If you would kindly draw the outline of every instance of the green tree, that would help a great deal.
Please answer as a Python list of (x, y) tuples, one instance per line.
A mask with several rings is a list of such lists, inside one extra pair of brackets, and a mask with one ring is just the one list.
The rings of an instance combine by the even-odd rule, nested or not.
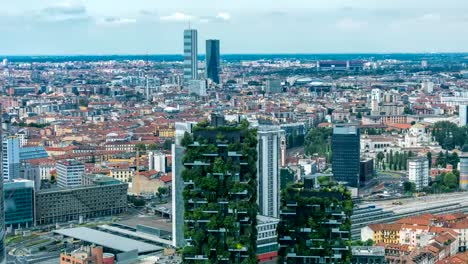
[(458, 183), (456, 175), (451, 172), (447, 173), (446, 173), (443, 178), (443, 185), (452, 190), (458, 188)]
[(174, 142), (170, 139), (166, 139), (164, 142), (163, 147), (165, 150), (170, 150), (173, 143)]
[(149, 144), (147, 148), (149, 150), (157, 150), (158, 149), (158, 145), (154, 143), (150, 144)]
[(146, 145), (143, 143), (138, 143), (136, 144), (135, 145), (135, 150), (142, 152), (146, 151)]
[(432, 166), (432, 153), (429, 151), (426, 155), (429, 162), (429, 168), (433, 167)]
[(414, 194), (412, 193), (416, 192), (416, 187), (415, 183), (411, 182), (404, 182), (403, 187), (404, 187), (404, 191), (405, 193)]

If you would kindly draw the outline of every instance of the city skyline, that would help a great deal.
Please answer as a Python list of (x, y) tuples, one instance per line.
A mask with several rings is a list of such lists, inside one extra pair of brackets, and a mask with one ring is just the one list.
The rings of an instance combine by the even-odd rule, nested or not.
[(311, 3), (304, 1), (279, 1), (274, 4), (258, 1), (253, 4), (243, 1), (232, 3), (223, 0), (215, 7), (210, 6), (208, 1), (201, 1), (196, 4), (181, 0), (164, 3), (156, 3), (149, 1), (140, 1), (129, 6), (122, 1), (112, 2), (112, 9), (108, 0), (96, 2), (88, 1), (31, 1), (23, 0), (3, 4), (8, 11), (0, 12), (0, 34), (3, 40), (0, 53), (7, 55), (58, 55), (81, 54), (182, 54), (180, 31), (190, 26), (199, 31), (200, 50), (204, 50), (204, 41), (211, 38), (220, 39), (223, 43), (223, 54), (285, 53), (337, 53), (466, 52), (466, 48), (458, 44), (468, 41), (468, 20), (466, 16), (468, 3), (459, 0), (443, 1), (425, 1), (424, 5), (402, 1), (382, 1), (377, 4), (370, 1), (318, 1)]

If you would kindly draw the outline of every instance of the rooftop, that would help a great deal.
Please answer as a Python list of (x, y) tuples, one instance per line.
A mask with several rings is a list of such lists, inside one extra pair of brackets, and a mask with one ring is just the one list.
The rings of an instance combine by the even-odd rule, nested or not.
[(90, 243), (91, 243), (111, 249), (123, 252), (128, 252), (136, 249), (140, 253), (146, 253), (158, 251), (163, 250), (163, 248), (158, 246), (132, 239), (121, 236), (108, 233), (85, 227), (78, 227), (76, 228), (63, 229), (54, 231), (54, 233), (73, 238)]

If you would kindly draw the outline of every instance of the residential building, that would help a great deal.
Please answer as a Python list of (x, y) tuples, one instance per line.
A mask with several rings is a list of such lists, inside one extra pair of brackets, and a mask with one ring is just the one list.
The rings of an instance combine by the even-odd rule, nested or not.
[(259, 208), (259, 213), (262, 215), (278, 218), (279, 216), (280, 179), (280, 172), (281, 140), (284, 136), (285, 132), (277, 126), (259, 126), (257, 131), (258, 141), (258, 148), (257, 175), (258, 173), (257, 201)]
[(312, 188), (313, 184), (299, 183), (293, 186), (288, 186), (281, 198), (281, 204), (280, 221), (278, 225), (278, 236), (280, 247), (278, 255), (278, 263), (296, 263), (300, 264), (311, 263), (350, 263), (351, 259), (351, 248), (347, 245), (351, 238), (351, 223), (350, 218), (353, 207), (350, 194), (344, 186), (333, 186), (330, 191), (327, 187)]
[(460, 164), (459, 162), (460, 172), (459, 185), (460, 189), (464, 190), (468, 190), (468, 146), (463, 146), (462, 150), (462, 154), (460, 156)]
[(220, 48), (220, 42), (219, 40), (209, 39), (211, 40), (206, 40), (206, 77), (207, 79), (211, 79), (214, 83), (219, 84), (220, 82)]
[(354, 126), (341, 125), (337, 125), (333, 128), (332, 143), (332, 170), (335, 180), (341, 182), (346, 182), (349, 186), (358, 187), (360, 183), (360, 132), (358, 127)]
[(131, 182), (135, 175), (135, 169), (134, 167), (124, 166), (121, 166), (117, 167), (113, 167), (110, 171), (110, 172), (109, 176), (117, 180), (124, 182)]
[(182, 194), (185, 187), (184, 181), (182, 177), (182, 172), (184, 168), (182, 161), (185, 149), (185, 147), (181, 145), (182, 140), (186, 134), (188, 135), (192, 134), (192, 130), (196, 123), (192, 122), (177, 122), (175, 125), (175, 142), (172, 146), (172, 155), (173, 159), (172, 164), (172, 176), (173, 174), (172, 183), (172, 223), (173, 245), (175, 247), (182, 247), (186, 244), (184, 237), (184, 199)]
[(356, 264), (385, 264), (387, 263), (385, 259), (385, 248), (380, 246), (353, 246), (352, 249), (352, 259), (351, 263)]
[(280, 79), (267, 79), (266, 82), (266, 87), (265, 92), (268, 94), (273, 94), (280, 93), (282, 92), (282, 88), (281, 81)]
[(429, 173), (429, 162), (427, 158), (423, 157), (416, 157), (418, 158), (413, 158), (408, 160), (408, 177), (409, 181), (415, 184), (416, 188), (418, 191), (428, 186), (430, 174)]
[(255, 234), (257, 210), (256, 199), (257, 140), (256, 131), (248, 128), (248, 122), (244, 120), (240, 124), (224, 125), (217, 126), (218, 118), (212, 118), (213, 123), (202, 122), (193, 128), (193, 137), (187, 134), (180, 143), (186, 148), (183, 158), (183, 164), (185, 168), (181, 173), (185, 183), (184, 194), (184, 203), (186, 207), (184, 211), (186, 245), (183, 250), (182, 257), (184, 263), (197, 263), (201, 260), (212, 263), (251, 263), (257, 261), (256, 250), (257, 237), (251, 234)]
[(20, 177), (20, 147), (19, 138), (16, 136), (7, 136), (3, 140), (2, 171), (4, 181), (9, 181)]
[(468, 123), (468, 105), (464, 104), (460, 104), (459, 107), (459, 125), (462, 126), (466, 126)]
[(197, 34), (197, 30), (193, 29), (184, 30), (184, 82), (187, 83), (191, 80), (198, 80), (198, 57), (197, 59), (198, 53)]
[(148, 170), (150, 171), (154, 170), (160, 172), (166, 173), (168, 171), (167, 164), (168, 166), (167, 159), (167, 155), (161, 152), (151, 151), (148, 154)]
[(84, 164), (76, 160), (70, 159), (59, 161), (56, 163), (57, 175), (57, 180), (58, 186), (65, 189), (68, 188), (72, 188), (81, 186), (82, 182), (82, 177), (84, 173), (85, 169)]
[(76, 220), (82, 221), (86, 219), (113, 215), (125, 212), (127, 208), (127, 196), (128, 184), (113, 179), (108, 177), (99, 177), (94, 182), (94, 184), (86, 186), (78, 187), (71, 189), (47, 189), (36, 192), (35, 202), (36, 214), (35, 220), (36, 224), (52, 224)]
[(261, 215), (257, 215), (257, 258), (259, 262), (266, 261), (270, 261), (277, 257), (279, 246), (278, 242), (277, 227), (280, 219)]
[(203, 80), (189, 80), (188, 83), (189, 87), (189, 91), (192, 95), (193, 94), (200, 96), (205, 96), (207, 95), (206, 88), (206, 80), (202, 79)]
[(60, 264), (71, 264), (69, 263), (78, 264), (113, 264), (115, 258), (114, 254), (108, 253), (103, 253), (103, 247), (99, 246), (85, 246), (70, 252), (62, 252), (60, 255)]
[(29, 180), (17, 179), (12, 181), (4, 183), (4, 195), (3, 193), (5, 204), (5, 226), (10, 229), (17, 228), (25, 227), (29, 227), (33, 226), (34, 216), (34, 182)]
[[(5, 217), (4, 188), (4, 182), (5, 180), (3, 176), (1, 179), (0, 177), (0, 264), (6, 264), (5, 237)], [(2, 108), (0, 103), (0, 124), (2, 127), (0, 127), (0, 139), (3, 139), (2, 131), (3, 131), (3, 119), (1, 114), (3, 113)], [(4, 157), (4, 145), (2, 140), (2, 144), (0, 146), (0, 155)], [(2, 169), (2, 174), (3, 172), (3, 168), (4, 164), (2, 159), (2, 163), (0, 165), (0, 169)], [(4, 60), (4, 64), (6, 64), (5, 62)]]

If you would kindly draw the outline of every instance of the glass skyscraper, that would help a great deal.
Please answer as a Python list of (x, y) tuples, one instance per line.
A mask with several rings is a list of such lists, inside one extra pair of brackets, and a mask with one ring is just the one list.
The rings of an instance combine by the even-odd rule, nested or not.
[(220, 68), (220, 44), (219, 40), (206, 40), (206, 77), (216, 83), (219, 84), (220, 80), (219, 78)]
[(187, 84), (189, 80), (194, 80), (198, 79), (198, 65), (197, 56), (198, 52), (197, 37), (197, 30), (192, 29), (184, 30), (184, 83)]
[(346, 125), (336, 125), (333, 130), (332, 143), (332, 169), (335, 180), (341, 182), (347, 182), (351, 187), (359, 187), (360, 163), (360, 132), (358, 127)]

